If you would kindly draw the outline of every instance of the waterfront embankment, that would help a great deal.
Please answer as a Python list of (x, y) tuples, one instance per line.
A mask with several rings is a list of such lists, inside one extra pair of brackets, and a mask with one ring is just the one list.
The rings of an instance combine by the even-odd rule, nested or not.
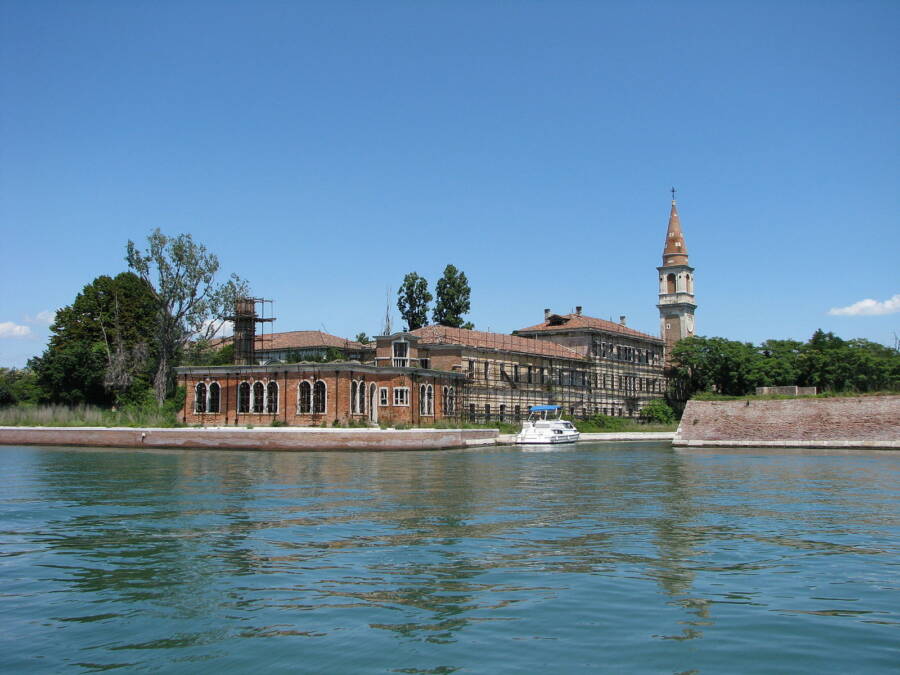
[(413, 429), (407, 430), (292, 427), (260, 428), (227, 427), (207, 428), (134, 428), (70, 427), (0, 427), (0, 445), (53, 445), (134, 448), (190, 448), (301, 451), (346, 450), (356, 451), (432, 450), (496, 444), (498, 433), (497, 429)]
[(900, 396), (859, 396), (853, 397), (702, 401), (692, 400), (688, 402), (673, 441), (675, 447), (767, 447), (900, 449)]

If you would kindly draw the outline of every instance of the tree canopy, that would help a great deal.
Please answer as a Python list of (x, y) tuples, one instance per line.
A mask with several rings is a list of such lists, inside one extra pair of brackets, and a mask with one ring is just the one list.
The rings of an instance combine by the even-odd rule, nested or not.
[(161, 405), (174, 385), (173, 370), (180, 353), (192, 339), (208, 340), (220, 329), (225, 317), (233, 311), (236, 299), (247, 294), (247, 284), (234, 274), (226, 283), (217, 284), (214, 280), (219, 267), (218, 257), (207, 251), (205, 246), (194, 242), (190, 234), (168, 237), (157, 228), (148, 236), (148, 249), (142, 253), (132, 241), (128, 241), (126, 259), (129, 265), (150, 287), (157, 304), (155, 315), (154, 342), (157, 352), (157, 364), (153, 385), (157, 400)]
[(50, 329), (51, 335), (48, 345), (42, 356), (31, 360), (28, 367), (34, 372), (43, 393), (42, 398), (51, 402), (70, 404), (88, 403), (101, 405), (128, 398), (147, 388), (156, 355), (152, 345), (157, 302), (149, 286), (137, 276), (128, 271), (114, 277), (100, 276), (84, 287), (72, 304), (59, 310)]
[(428, 289), (426, 279), (415, 272), (411, 272), (405, 275), (403, 282), (398, 292), (397, 308), (406, 324), (406, 330), (412, 331), (425, 326), (427, 322), (428, 304), (433, 298)]
[(464, 320), (462, 316), (470, 311), (470, 288), (465, 273), (461, 272), (453, 264), (448, 264), (445, 269), (442, 278), (437, 281), (436, 288), (437, 300), (432, 318), (435, 323), (444, 326), (459, 328), (473, 329), (475, 325)]
[(895, 391), (900, 389), (900, 352), (890, 347), (862, 339), (844, 340), (830, 332), (817, 330), (807, 343), (791, 340), (767, 340), (756, 346), (719, 337), (690, 337), (679, 341), (672, 350), (672, 375), (675, 386), (685, 398), (697, 392), (712, 391), (726, 395), (745, 395), (753, 392), (756, 387), (785, 385), (814, 386), (821, 392), (854, 392)]

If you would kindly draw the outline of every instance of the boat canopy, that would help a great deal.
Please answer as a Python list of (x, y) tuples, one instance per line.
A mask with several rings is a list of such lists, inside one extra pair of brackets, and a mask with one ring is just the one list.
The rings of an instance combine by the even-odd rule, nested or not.
[(536, 406), (531, 406), (530, 410), (531, 412), (546, 411), (554, 411), (560, 409), (561, 406), (557, 405), (534, 405)]

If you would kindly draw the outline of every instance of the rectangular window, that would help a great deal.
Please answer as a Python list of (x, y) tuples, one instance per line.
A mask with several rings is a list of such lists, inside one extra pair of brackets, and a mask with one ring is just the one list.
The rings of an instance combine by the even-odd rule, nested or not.
[(486, 382), (489, 378), (489, 362), (485, 361), (483, 365), (483, 378)]
[(468, 375), (469, 379), (474, 379), (475, 377), (475, 361), (473, 360), (469, 360), (468, 363)]
[(533, 368), (532, 366), (528, 366), (527, 373), (527, 383), (531, 384), (532, 382), (533, 372)]
[(430, 359), (426, 358), (420, 358), (419, 362), (421, 368), (428, 369), (430, 368)]
[(520, 372), (519, 365), (514, 365), (513, 368), (513, 378), (514, 382), (519, 382), (520, 376)]
[(388, 406), (388, 387), (381, 387), (379, 390), (379, 406)]
[(393, 358), (392, 365), (396, 367), (406, 367), (409, 365), (408, 350), (409, 344), (406, 342), (398, 342), (393, 342)]
[(393, 406), (409, 406), (409, 387), (393, 387)]

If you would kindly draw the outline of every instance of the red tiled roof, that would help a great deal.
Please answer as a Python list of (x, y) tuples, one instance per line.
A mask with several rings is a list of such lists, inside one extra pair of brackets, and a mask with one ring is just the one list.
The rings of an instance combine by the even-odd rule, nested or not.
[(520, 333), (569, 330), (582, 328), (595, 329), (613, 333), (617, 333), (643, 339), (649, 339), (660, 342), (661, 338), (635, 330), (614, 322), (592, 317), (576, 314), (556, 315), (563, 322), (554, 325), (547, 321), (537, 325), (519, 329), (514, 333)]
[(472, 347), (493, 349), (558, 358), (585, 360), (584, 356), (569, 348), (548, 341), (501, 334), (435, 325), (420, 328), (410, 332), (421, 339), (419, 344), (453, 344)]
[[(308, 349), (320, 347), (331, 347), (354, 350), (359, 350), (367, 348), (374, 349), (374, 344), (366, 345), (320, 331), (310, 330), (308, 331), (293, 331), (267, 334), (263, 335), (257, 333), (255, 341), (255, 350), (260, 351), (295, 349)], [(229, 344), (232, 340), (231, 336), (223, 339), (217, 344)]]
[(256, 350), (291, 349), (299, 349), (321, 347), (331, 347), (357, 350), (365, 348), (366, 346), (354, 341), (320, 331), (292, 331), (264, 335), (256, 335)]

